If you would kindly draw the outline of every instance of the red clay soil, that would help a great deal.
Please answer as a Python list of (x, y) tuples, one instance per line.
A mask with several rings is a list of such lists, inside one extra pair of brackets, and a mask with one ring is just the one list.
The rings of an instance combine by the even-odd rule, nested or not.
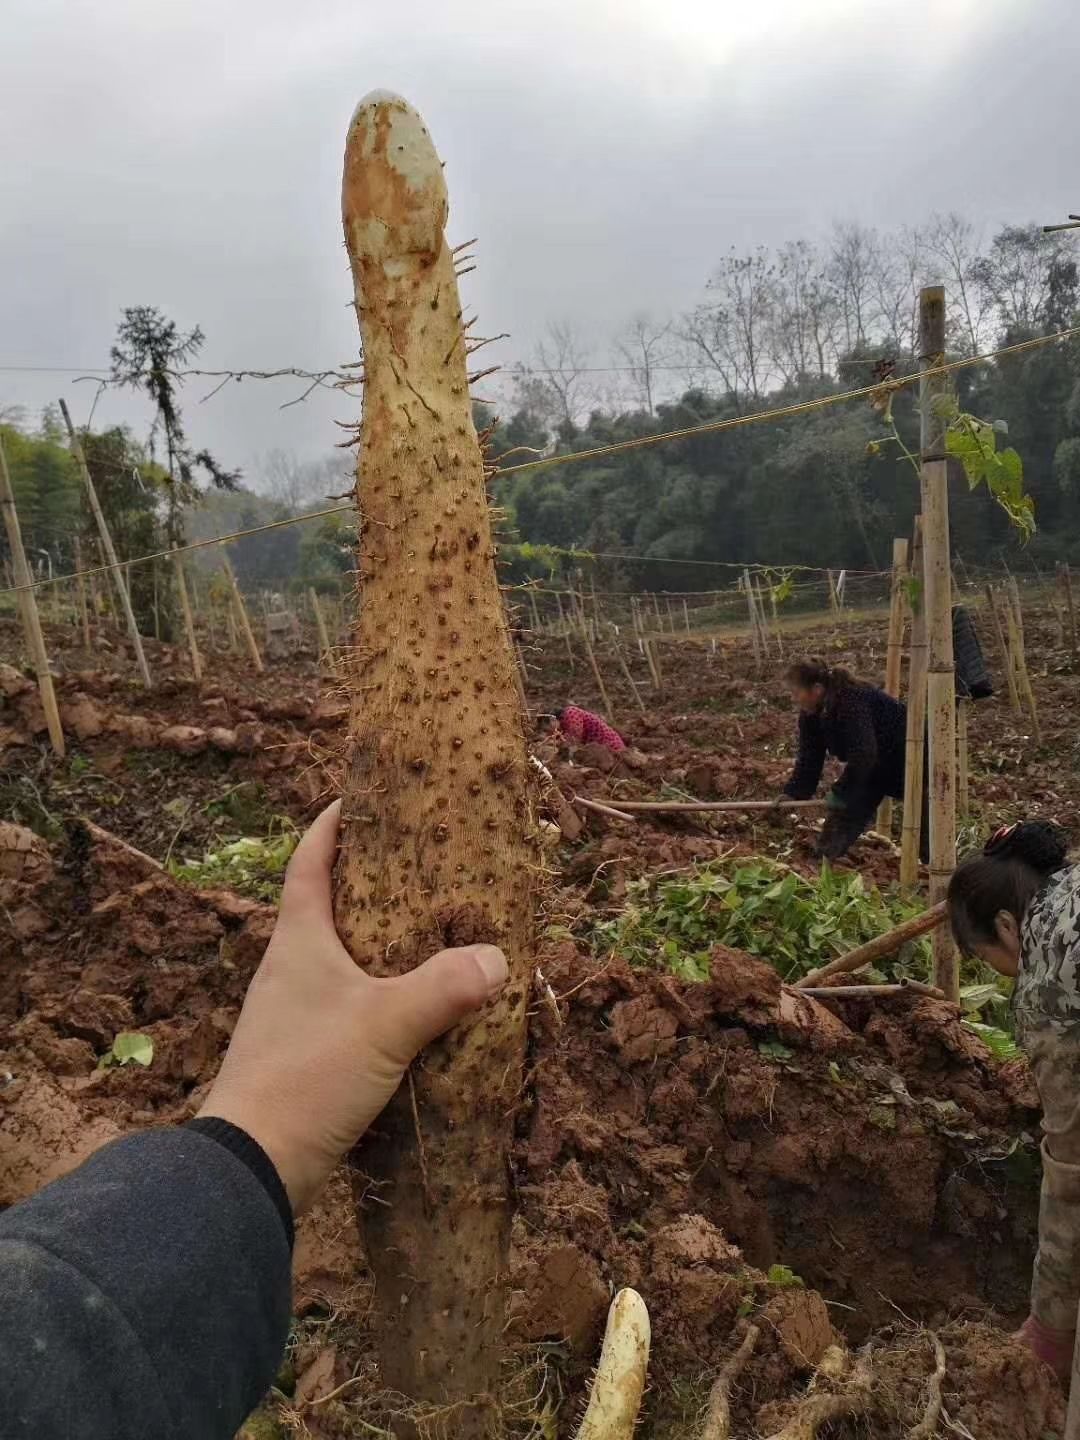
[[(710, 981), (696, 985), (596, 962), (562, 941), (538, 956), (560, 1015), (538, 994), (515, 1154), (514, 1343), (534, 1358), (540, 1344), (568, 1394), (560, 1432), (568, 1434), (614, 1286), (636, 1284), (648, 1300), (655, 1331), (647, 1432), (657, 1438), (694, 1435), (709, 1376), (751, 1317), (763, 1334), (736, 1398), (737, 1432), (768, 1432), (758, 1408), (796, 1399), (837, 1334), (856, 1344), (903, 1316), (940, 1329), (947, 1348), (946, 1409), (981, 1440), (1036, 1440), (1060, 1426), (1060, 1396), (1043, 1370), (997, 1328), (959, 1322), (1021, 1314), (1033, 1252), (1037, 1181), (1031, 1159), (1038, 1115), (1024, 1064), (1000, 1066), (944, 1005), (905, 998), (873, 1007), (795, 997), (760, 960), (717, 949)], [(19, 669), (0, 665), (0, 811), (49, 835), (0, 834), (0, 1204), (18, 1200), (116, 1132), (187, 1118), (211, 1081), (273, 922), (273, 909), (225, 892), (201, 895), (74, 823), (82, 814), (151, 855), (198, 853), (223, 833), (244, 833), (245, 813), (220, 814), (223, 793), (251, 800), (255, 822), (277, 813), (304, 823), (334, 786), (345, 713), (340, 696), (320, 697), (313, 665), (283, 665), (255, 678), (240, 663), (217, 661), (201, 688), (186, 679), (181, 655), (154, 646), (154, 672), (170, 677), (147, 695), (120, 649), (107, 674), (60, 652), (59, 697), (73, 742), (66, 762), (49, 756), (36, 694)], [(670, 642), (661, 646), (667, 694), (640, 717), (620, 676), (609, 676), (620, 723), (645, 758), (629, 765), (596, 753), (547, 756), (562, 790), (610, 799), (657, 796), (665, 787), (703, 796), (772, 797), (790, 767), (795, 721), (775, 677), (757, 677), (746, 649)], [(548, 902), (571, 920), (617, 909), (627, 880), (732, 851), (774, 855), (810, 873), (813, 824), (788, 816), (778, 821), (689, 817), (621, 826), (590, 816), (580, 841), (552, 855), (562, 881)], [(371, 1293), (351, 1224), (348, 1188), (340, 1178), (299, 1234), (296, 1259), (298, 1332), (289, 1358), (301, 1402), (372, 1366), (365, 1324)], [(1037, 749), (997, 699), (974, 709), (973, 789), (984, 824), (1024, 804), (1070, 821), (1080, 790), (1072, 765), (1072, 664), (1035, 617), (1027, 624), (1047, 740)], [(932, 1355), (925, 1335), (904, 1329), (875, 1342), (874, 1411), (830, 1437), (902, 1437), (921, 1415)], [(572, 699), (596, 705), (582, 666), (570, 677), (561, 640), (535, 655), (537, 709)], [(837, 647), (831, 623), (806, 641), (872, 678), (881, 670), (883, 626), (860, 625)], [(348, 1436), (378, 1387), (375, 1375), (343, 1399), (303, 1413), (313, 1435)], [(152, 1067), (98, 1070), (95, 1063), (121, 1028), (150, 1034), (156, 1047)], [(865, 840), (853, 859), (883, 885), (895, 879), (897, 857), (886, 843)], [(784, 1285), (777, 1264), (806, 1284)]]

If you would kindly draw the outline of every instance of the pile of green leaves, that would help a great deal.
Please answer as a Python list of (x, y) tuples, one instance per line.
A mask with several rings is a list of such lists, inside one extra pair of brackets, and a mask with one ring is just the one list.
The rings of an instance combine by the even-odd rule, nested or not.
[[(720, 943), (764, 958), (791, 981), (920, 912), (921, 904), (868, 887), (860, 873), (832, 871), (827, 865), (813, 880), (761, 858), (731, 866), (705, 865), (673, 877), (635, 881), (628, 888), (628, 903), (619, 917), (596, 924), (590, 938), (598, 952), (615, 952), (634, 965), (666, 969), (687, 980), (707, 979), (711, 947)], [(909, 974), (922, 978), (928, 973), (929, 945), (924, 939), (884, 962), (891, 977)]]
[(266, 837), (245, 837), (225, 844), (196, 860), (170, 861), (168, 868), (175, 878), (200, 889), (227, 888), (251, 898), (273, 902), (279, 898), (286, 866), (300, 839), (300, 833), (289, 819), (277, 818)]

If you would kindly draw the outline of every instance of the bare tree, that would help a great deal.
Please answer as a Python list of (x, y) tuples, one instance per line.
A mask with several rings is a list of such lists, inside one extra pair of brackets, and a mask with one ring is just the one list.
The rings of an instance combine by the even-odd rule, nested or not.
[(894, 345), (907, 355), (915, 355), (917, 343), (919, 290), (926, 280), (925, 247), (921, 232), (916, 228), (906, 228), (883, 241), (876, 240), (870, 255), (871, 287), (878, 334), (866, 336)]
[(295, 513), (348, 487), (350, 480), (350, 463), (335, 455), (312, 461), (300, 461), (294, 452), (276, 447), (264, 455), (258, 467), (262, 491), (291, 512)]
[(771, 376), (769, 338), (774, 302), (775, 269), (768, 251), (762, 246), (749, 255), (741, 256), (732, 252), (715, 271), (707, 284), (711, 297), (684, 319), (683, 336), (722, 381), (726, 390), (734, 396), (746, 396), (757, 402), (768, 387)]
[(952, 211), (946, 215), (935, 214), (924, 231), (925, 248), (935, 265), (945, 286), (949, 317), (949, 338), (962, 352), (975, 354), (992, 342), (992, 302), (989, 294), (978, 281), (978, 266), (982, 239), (970, 221)]
[(876, 231), (853, 222), (839, 222), (834, 227), (831, 249), (829, 272), (839, 300), (841, 316), (841, 334), (844, 350), (849, 353), (872, 338), (877, 317), (874, 297), (875, 279), (880, 243)]
[(1059, 306), (1061, 295), (1076, 288), (1076, 241), (1070, 233), (1045, 235), (1037, 225), (1005, 227), (995, 235), (987, 252), (973, 262), (972, 277), (1001, 332), (1013, 329), (1032, 330), (1057, 320), (1051, 313)]
[(553, 322), (548, 323), (544, 336), (535, 347), (535, 361), (532, 368), (547, 387), (553, 400), (557, 422), (578, 425), (595, 402), (594, 388), (589, 371), (589, 350), (569, 322)]
[(637, 314), (615, 341), (615, 355), (628, 367), (636, 402), (651, 415), (655, 414), (657, 379), (657, 367), (667, 362), (672, 326), (672, 321), (659, 323), (646, 314)]
[(772, 310), (770, 332), (770, 356), (775, 369), (787, 384), (792, 385), (812, 375), (823, 378), (830, 373), (835, 363), (836, 333), (839, 309), (835, 293), (819, 254), (808, 242), (801, 240), (784, 245), (778, 252), (772, 288)]

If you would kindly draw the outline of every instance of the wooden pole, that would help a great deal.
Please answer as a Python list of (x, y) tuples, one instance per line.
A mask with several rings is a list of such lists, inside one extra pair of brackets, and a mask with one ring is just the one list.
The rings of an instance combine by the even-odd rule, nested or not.
[(538, 634), (541, 628), (541, 624), (539, 612), (534, 591), (530, 587), (527, 592), (529, 600), (531, 613), (533, 633)]
[(77, 534), (74, 538), (74, 556), (76, 572), (77, 598), (84, 647), (90, 649), (92, 645), (85, 578), (83, 572), (81, 539)]
[(1062, 562), (1061, 573), (1065, 595), (1069, 625), (1071, 650), (1075, 656), (1078, 652), (1077, 628), (1070, 568), (1068, 562)]
[(128, 634), (132, 643), (143, 684), (147, 689), (152, 688), (152, 680), (122, 569), (118, 561), (111, 535), (97, 496), (81, 444), (74, 429), (65, 399), (60, 398), (59, 405), (68, 433), (71, 449), (80, 470), (103, 550), (126, 621)]
[(246, 607), (236, 579), (235, 573), (227, 555), (223, 549), (222, 554), (223, 566), (231, 587), (235, 611), (247, 646), (249, 655), (257, 673), (263, 673), (264, 666), (250, 623)]
[(947, 918), (947, 906), (941, 902), (847, 953), (810, 972), (796, 983), (795, 989), (803, 989), (814, 986), (823, 979), (833, 975), (852, 972), (874, 961), (895, 953), (905, 944), (941, 927)]
[[(176, 572), (177, 586), (193, 675), (196, 683), (201, 683), (203, 676), (202, 660), (197, 641), (182, 559), (178, 554), (173, 556)], [(156, 568), (155, 570), (155, 587), (156, 585)]]
[(66, 748), (31, 575), (26, 558), (5, 449), (0, 439), (0, 508), (3, 512), (5, 529), (12, 558), (13, 576), (16, 587), (16, 598), (28, 651), (35, 669), (40, 697), (52, 746), (58, 756), (64, 757)]
[[(905, 613), (904, 606), (908, 548), (907, 538), (894, 538), (889, 621), (888, 627), (885, 692), (894, 698), (900, 697)], [(892, 834), (894, 801), (887, 796), (880, 804), (877, 820), (877, 829), (887, 837)]]
[(308, 592), (315, 621), (318, 639), (320, 665), (324, 663), (331, 672), (335, 669), (331, 660), (331, 647), (322, 610), (314, 587), (310, 587)]
[(910, 643), (909, 680), (905, 758), (905, 778), (900, 871), (900, 884), (911, 889), (917, 881), (922, 827), (922, 805), (927, 692), (926, 680), (927, 660), (927, 638), (923, 564), (922, 519), (920, 515), (916, 518), (911, 552), (910, 576), (917, 585), (911, 604), (912, 617)]
[[(928, 646), (927, 703), (929, 737), (930, 859), (930, 904), (942, 901), (956, 864), (956, 764), (957, 760), (955, 670), (953, 647), (948, 472), (944, 423), (933, 402), (948, 388), (945, 376), (924, 376), (920, 384), (922, 505), (924, 524), (924, 580)], [(945, 348), (945, 295), (943, 286), (928, 286), (920, 290), (920, 365), (923, 369), (943, 364)], [(936, 930), (933, 940), (933, 981), (953, 1002), (959, 999), (959, 956), (951, 934), (943, 928)]]
[(765, 800), (697, 802), (669, 801), (625, 801), (618, 799), (613, 802), (618, 808), (627, 812), (664, 814), (695, 813), (775, 812), (791, 810), (808, 810), (825, 808), (828, 801), (824, 798), (798, 800), (784, 798), (778, 801)]
[(830, 607), (834, 614), (838, 614), (840, 609), (839, 599), (836, 588), (833, 572), (830, 568), (826, 573), (829, 593)]
[(1014, 656), (1019, 687), (1029, 709), (1037, 743), (1042, 743), (1042, 731), (1026, 659), (1022, 613), (1017, 582), (1013, 576), (1010, 581), (1006, 599), (1006, 610), (1009, 629), (1010, 647)]
[(957, 796), (958, 812), (966, 817), (970, 812), (969, 759), (969, 716), (971, 701), (966, 698), (960, 698), (957, 704)]
[(686, 633), (691, 634), (691, 627), (687, 600), (685, 595), (682, 600), (682, 604)]

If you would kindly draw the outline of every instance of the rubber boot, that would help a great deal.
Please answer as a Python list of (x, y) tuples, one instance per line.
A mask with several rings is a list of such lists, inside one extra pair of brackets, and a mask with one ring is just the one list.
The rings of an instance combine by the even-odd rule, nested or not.
[[(1080, 1166), (1058, 1162), (1050, 1155), (1045, 1139), (1042, 1145), (1043, 1176), (1039, 1220), (1039, 1246), (1035, 1261), (1032, 1286), (1031, 1315), (1038, 1328), (1038, 1338), (1054, 1349), (1053, 1342), (1048, 1339), (1056, 1334), (1059, 1346), (1068, 1334), (1075, 1332), (1080, 1294)], [(1062, 1378), (1066, 1384), (1072, 1367), (1066, 1361)]]
[(1047, 1327), (1033, 1315), (1029, 1316), (1012, 1338), (1025, 1346), (1053, 1371), (1064, 1387), (1068, 1386), (1072, 1367), (1075, 1344), (1075, 1330), (1057, 1330)]

